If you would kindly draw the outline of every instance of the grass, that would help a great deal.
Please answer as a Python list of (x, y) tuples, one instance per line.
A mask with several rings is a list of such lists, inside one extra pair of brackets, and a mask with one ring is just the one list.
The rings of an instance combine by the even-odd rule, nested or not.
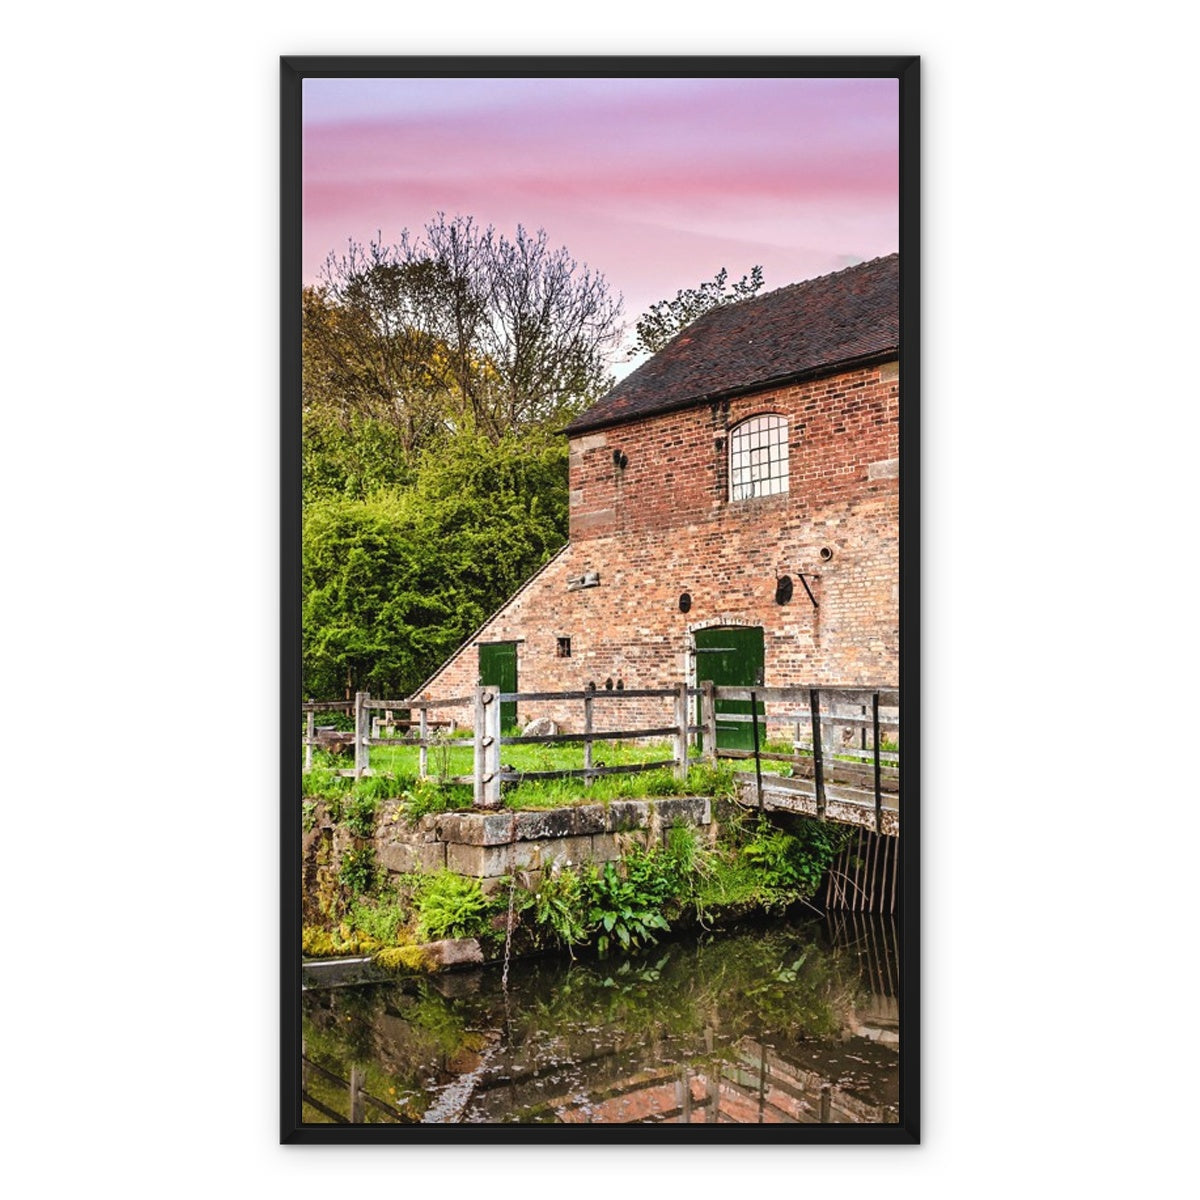
[[(730, 790), (726, 782), (733, 770), (754, 771), (753, 758), (723, 761), (721, 770), (701, 784), (693, 761), (687, 782), (676, 781), (671, 767), (596, 778), (587, 789), (580, 778), (527, 779), (503, 785), (503, 803), (510, 808), (544, 809), (582, 803), (605, 803), (612, 800), (690, 794), (713, 794), (713, 787)], [(360, 781), (358, 788), (369, 788), (375, 797), (415, 794), (414, 813), (471, 807), (471, 785), (442, 782), (453, 776), (470, 776), (474, 766), (473, 745), (468, 739), (458, 743), (431, 747), (428, 754), (429, 783), (417, 788), (419, 757), (417, 746), (372, 747), (369, 764), (376, 778)], [(583, 769), (583, 742), (501, 746), (502, 767), (520, 773)], [(593, 743), (593, 766), (623, 766), (669, 759), (674, 755), (671, 742), (641, 742), (631, 740)], [(351, 780), (337, 778), (333, 773), (352, 764), (348, 756), (336, 757), (317, 752), (313, 763), (317, 769), (304, 777), (305, 795), (312, 799), (333, 799), (351, 792)], [(811, 758), (811, 750), (794, 750), (791, 740), (771, 738), (762, 747), (763, 751)], [(792, 775), (792, 766), (786, 762), (767, 760), (761, 763), (763, 775)], [(834, 757), (851, 763), (864, 761), (836, 753)], [(882, 749), (895, 750), (896, 744), (884, 739)], [(693, 745), (688, 753), (696, 760), (700, 751)]]
[[(332, 807), (335, 819), (354, 814), (363, 803), (393, 796), (404, 797), (411, 816), (470, 807), (474, 796), (470, 784), (439, 784), (434, 778), (418, 784), (416, 748), (388, 747), (371, 753), (372, 770), (382, 773), (357, 781), (335, 774), (346, 760), (319, 753), (314, 759), (314, 770), (303, 776), (304, 796), (311, 801), (322, 800)], [(545, 809), (584, 803), (606, 803), (614, 800), (689, 795), (732, 796), (732, 764), (723, 764), (715, 770), (696, 760), (691, 763), (686, 779), (677, 779), (671, 767), (599, 777), (587, 788), (580, 777), (531, 779), (505, 784), (501, 795), (506, 808)], [(582, 744), (562, 743), (549, 746), (526, 745), (503, 748), (502, 762), (517, 771), (581, 769)], [(668, 744), (609, 743), (605, 757), (596, 754), (593, 765), (620, 765), (659, 761), (672, 755)]]
[[(540, 745), (501, 745), (502, 765), (519, 772), (576, 769), (583, 768), (583, 745), (582, 741)], [(669, 743), (613, 742), (593, 744), (593, 765), (615, 766), (672, 758), (673, 752)], [(468, 740), (459, 743), (430, 748), (428, 755), (428, 772), (433, 776), (471, 775), (473, 768), (473, 744)], [(370, 757), (371, 769), (398, 776), (416, 776), (419, 763), (418, 747), (413, 746), (372, 747)]]

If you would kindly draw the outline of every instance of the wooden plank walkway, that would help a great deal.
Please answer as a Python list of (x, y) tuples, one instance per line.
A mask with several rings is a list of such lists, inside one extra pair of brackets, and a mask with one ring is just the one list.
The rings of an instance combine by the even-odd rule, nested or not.
[(824, 811), (820, 811), (813, 779), (762, 774), (760, 805), (757, 777), (753, 772), (737, 771), (735, 775), (739, 801), (744, 806), (771, 812), (787, 812), (849, 824), (875, 831), (887, 836), (899, 836), (900, 829), (898, 793), (885, 794), (880, 810), (877, 829), (875, 797), (872, 792), (826, 783)]

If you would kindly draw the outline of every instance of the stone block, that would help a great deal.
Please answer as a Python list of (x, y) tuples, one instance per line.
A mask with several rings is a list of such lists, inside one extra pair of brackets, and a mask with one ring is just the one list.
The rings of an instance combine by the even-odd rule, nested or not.
[(572, 808), (560, 808), (537, 811), (526, 811), (518, 814), (516, 823), (517, 837), (521, 840), (536, 840), (550, 838), (564, 838), (576, 831)]
[(478, 941), (472, 937), (462, 939), (448, 939), (436, 942), (423, 944), (420, 948), (428, 961), (442, 969), (451, 967), (478, 964), (483, 962), (482, 950)]
[(401, 874), (417, 871), (432, 873), (446, 866), (446, 846), (440, 843), (389, 841), (377, 846), (377, 860), (388, 871)]
[(649, 809), (647, 801), (613, 801), (608, 807), (607, 832), (625, 832), (643, 827), (647, 824)]
[(603, 804), (573, 806), (569, 811), (572, 819), (572, 835), (589, 835), (607, 832), (608, 828), (608, 816)]
[(511, 846), (476, 846), (465, 844), (451, 843), (446, 846), (446, 866), (457, 873), (482, 879), (505, 875), (514, 870), (536, 870), (548, 867), (558, 856), (564, 860), (579, 852), (579, 847), (571, 844), (575, 839), (560, 838), (516, 843)]
[(711, 819), (711, 803), (707, 797), (668, 797), (656, 801), (656, 812), (663, 829), (669, 829), (675, 822), (691, 825), (707, 825)]
[(508, 812), (490, 813), (466, 813), (442, 814), (437, 819), (438, 836), (444, 841), (476, 846), (493, 846), (506, 844), (510, 840), (512, 828), (512, 814)]
[(448, 843), (446, 847), (446, 865), (448, 869), (459, 874), (481, 878), (498, 876), (506, 873), (509, 868), (507, 847), (490, 847), (458, 843)]
[(594, 849), (594, 837), (590, 835), (578, 835), (563, 839), (556, 846), (555, 853), (547, 859), (544, 856), (543, 863), (546, 867), (552, 866), (557, 859), (563, 867), (577, 867), (582, 863), (592, 860)]
[(439, 814), (426, 814), (418, 819), (412, 827), (422, 841), (437, 841), (442, 840), (438, 832), (438, 824)]
[(610, 833), (592, 835), (589, 855), (592, 862), (602, 863), (616, 860), (621, 857), (621, 848), (618, 841), (618, 836)]

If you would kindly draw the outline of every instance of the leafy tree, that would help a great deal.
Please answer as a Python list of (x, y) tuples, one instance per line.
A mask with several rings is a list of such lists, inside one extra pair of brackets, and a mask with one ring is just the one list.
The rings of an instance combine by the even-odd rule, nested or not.
[(405, 231), (396, 245), (350, 243), (346, 254), (328, 256), (318, 287), (306, 290), (304, 298), (304, 398), (307, 426), (350, 430), (356, 417), (386, 425), (399, 453), (408, 459), (455, 431), (475, 431), (498, 443), (506, 435), (567, 420), (608, 386), (607, 358), (620, 336), (620, 297), (611, 296), (604, 276), (575, 261), (565, 248), (551, 249), (544, 230), (532, 235), (519, 225), (512, 239), (475, 225), (472, 218), (437, 216), (418, 238)]
[(303, 633), (305, 694), (328, 698), (364, 690), (397, 698), (410, 692), (437, 667), (567, 539), (566, 447), (557, 438), (507, 438), (495, 443), (480, 435), (459, 434), (419, 457), (410, 487), (379, 487), (364, 497), (331, 494), (312, 496), (305, 505), (303, 536)]
[(657, 353), (681, 331), (709, 310), (722, 305), (753, 297), (763, 285), (762, 266), (754, 266), (750, 273), (726, 288), (727, 270), (723, 267), (712, 280), (701, 283), (698, 288), (679, 289), (674, 299), (660, 301), (651, 306), (636, 323), (636, 340), (629, 357), (642, 353)]

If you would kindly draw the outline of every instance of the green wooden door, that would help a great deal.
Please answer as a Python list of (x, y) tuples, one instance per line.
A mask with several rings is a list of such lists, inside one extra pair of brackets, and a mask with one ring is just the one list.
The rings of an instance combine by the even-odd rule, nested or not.
[[(517, 692), (517, 644), (513, 642), (479, 644), (479, 677), (482, 685), (498, 687), (501, 692)], [(504, 730), (517, 724), (517, 702), (504, 702), (501, 706), (501, 725)]]
[[(762, 627), (730, 626), (699, 630), (694, 633), (698, 683), (708, 680), (719, 686), (755, 687), (763, 685), (764, 653), (764, 633)], [(722, 749), (753, 750), (753, 731), (751, 721), (729, 719), (736, 716), (750, 716), (751, 702), (726, 700), (716, 704), (717, 746)], [(760, 721), (759, 734), (760, 746), (765, 733)], [(757, 705), (760, 718), (765, 710), (761, 700)]]

